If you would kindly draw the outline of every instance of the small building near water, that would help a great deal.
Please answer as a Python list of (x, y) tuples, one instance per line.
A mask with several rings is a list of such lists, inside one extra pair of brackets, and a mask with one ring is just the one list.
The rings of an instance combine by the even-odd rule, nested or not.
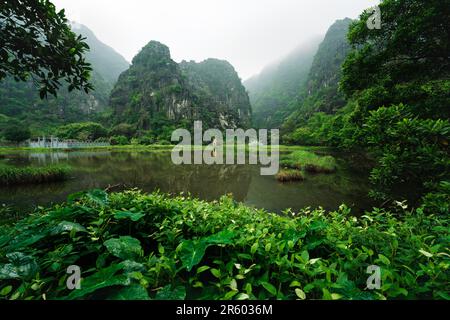
[(88, 141), (66, 140), (61, 140), (56, 137), (45, 138), (47, 137), (40, 137), (34, 140), (29, 140), (28, 144), (30, 148), (40, 148), (63, 149), (73, 149), (80, 148), (99, 147), (110, 146), (109, 142), (94, 142)]

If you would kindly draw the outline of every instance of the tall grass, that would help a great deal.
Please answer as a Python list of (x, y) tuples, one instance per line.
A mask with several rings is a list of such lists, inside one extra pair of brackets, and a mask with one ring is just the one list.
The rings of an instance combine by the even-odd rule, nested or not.
[(280, 182), (285, 182), (302, 181), (305, 179), (304, 178), (301, 171), (299, 170), (280, 170), (278, 174), (276, 175), (276, 179)]
[(67, 179), (71, 170), (69, 166), (51, 165), (53, 166), (39, 167), (27, 167), (21, 168), (6, 166), (0, 166), (0, 185), (32, 184), (52, 182), (58, 181), (62, 181)]
[(334, 157), (330, 156), (319, 156), (313, 153), (306, 151), (294, 151), (281, 161), (281, 165), (286, 168), (297, 169), (301, 169), (307, 172), (314, 173), (332, 173), (336, 171), (336, 161)]

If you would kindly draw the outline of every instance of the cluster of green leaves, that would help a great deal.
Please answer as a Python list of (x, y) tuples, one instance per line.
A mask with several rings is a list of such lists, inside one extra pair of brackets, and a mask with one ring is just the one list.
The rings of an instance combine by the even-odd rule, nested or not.
[(377, 155), (378, 162), (371, 175), (372, 183), (382, 192), (391, 192), (393, 187), (403, 184), (416, 187), (417, 193), (435, 188), (437, 183), (450, 178), (450, 159), (448, 145), (450, 138), (450, 122), (446, 120), (421, 119), (411, 114), (410, 109), (402, 105), (394, 105), (387, 108), (382, 107), (375, 111), (372, 111), (366, 122), (362, 132), (366, 137), (367, 146)]
[(5, 116), (5, 120), (0, 119), (0, 137), (7, 141), (12, 142), (19, 143), (24, 141), (30, 138), (31, 134), (30, 129), (24, 126), (18, 121), (14, 119), (9, 119)]
[[(100, 190), (70, 196), (67, 203), (38, 211), (27, 218), (10, 227), (2, 227), (0, 238), (0, 295), (8, 299), (271, 299), (448, 299), (449, 266), (450, 260), (448, 215), (426, 215), (423, 208), (408, 211), (403, 203), (397, 213), (375, 209), (360, 217), (351, 216), (349, 209), (342, 205), (337, 212), (304, 209), (297, 215), (286, 212), (291, 217), (272, 214), (238, 204), (228, 197), (210, 203), (181, 196), (173, 198), (157, 193), (147, 195), (137, 191), (108, 194)], [(371, 265), (381, 266), (382, 287), (378, 290), (366, 290), (367, 268)], [(70, 291), (66, 286), (67, 268), (77, 264), (82, 270), (81, 289)]]
[(70, 172), (70, 168), (66, 166), (56, 166), (56, 165), (41, 167), (22, 167), (24, 168), (0, 165), (0, 183), (3, 185), (26, 184), (33, 183), (44, 183), (49, 182), (60, 181), (64, 180), (68, 178)]
[(0, 80), (10, 75), (18, 81), (25, 81), (32, 77), (40, 86), (40, 95), (42, 99), (49, 93), (56, 96), (58, 88), (61, 87), (61, 80), (67, 81), (69, 92), (75, 89), (87, 92), (92, 89), (92, 85), (88, 82), (92, 70), (89, 63), (84, 59), (84, 54), (89, 48), (82, 36), (75, 35), (71, 30), (66, 19), (64, 10), (57, 12), (55, 7), (49, 0), (19, 0), (17, 1), (1, 1), (0, 10), (0, 60)]
[(89, 140), (94, 141), (100, 138), (104, 138), (108, 135), (108, 131), (101, 124), (92, 122), (86, 122), (84, 123), (74, 123), (63, 126), (58, 128), (56, 132), (56, 136), (63, 139), (74, 139), (84, 141)]
[[(90, 90), (89, 94), (79, 90), (67, 91), (70, 84), (65, 81), (61, 81), (61, 85), (57, 91), (57, 97), (50, 96), (46, 99), (41, 100), (38, 93), (40, 87), (33, 83), (32, 79), (16, 82), (12, 75), (0, 80), (0, 113), (20, 122), (22, 127), (29, 128), (33, 136), (48, 135), (58, 126), (75, 122), (92, 121), (108, 124), (110, 120), (108, 112), (109, 95), (120, 73), (129, 67), (128, 62), (111, 48), (98, 40), (92, 31), (80, 24), (72, 24), (72, 29), (75, 34), (82, 36), (90, 48), (82, 54), (91, 65), (93, 69), (89, 81), (96, 90)], [(40, 1), (25, 1), (38, 3)], [(55, 55), (59, 50), (55, 48)], [(28, 50), (24, 45), (23, 50)], [(62, 38), (64, 33), (59, 34)]]

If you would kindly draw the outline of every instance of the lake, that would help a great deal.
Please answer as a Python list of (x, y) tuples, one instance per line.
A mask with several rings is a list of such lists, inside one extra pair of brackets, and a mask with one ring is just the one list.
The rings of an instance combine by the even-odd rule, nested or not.
[(232, 194), (235, 200), (254, 207), (278, 213), (288, 208), (296, 211), (305, 207), (322, 207), (329, 210), (337, 209), (343, 202), (354, 209), (356, 213), (371, 206), (367, 196), (369, 189), (367, 169), (359, 169), (354, 164), (350, 165), (348, 160), (334, 154), (338, 161), (338, 171), (334, 174), (305, 175), (305, 181), (285, 184), (279, 183), (274, 176), (261, 176), (259, 165), (173, 165), (169, 151), (72, 151), (70, 152), (20, 152), (3, 155), (0, 161), (9, 165), (22, 166), (41, 166), (51, 164), (69, 164), (73, 169), (70, 179), (64, 182), (36, 185), (0, 186), (0, 203), (14, 206), (24, 210), (37, 205), (46, 205), (65, 201), (69, 194), (88, 189), (114, 187), (112, 190), (121, 190), (127, 188), (138, 188), (149, 193), (156, 190), (173, 194), (188, 193), (195, 197), (206, 200), (215, 200), (226, 194)]

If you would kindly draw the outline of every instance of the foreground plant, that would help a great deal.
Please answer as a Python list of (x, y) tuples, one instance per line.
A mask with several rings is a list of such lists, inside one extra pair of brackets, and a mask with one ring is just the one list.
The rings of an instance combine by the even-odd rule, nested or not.
[[(174, 198), (158, 193), (146, 194), (136, 191), (109, 194), (99, 190), (70, 196), (67, 203), (38, 211), (11, 227), (2, 227), (0, 235), (0, 295), (7, 299), (266, 299), (448, 299), (449, 267), (449, 235), (448, 216), (425, 215), (423, 209), (407, 211), (399, 207), (398, 218), (391, 213), (377, 209), (359, 218), (351, 216), (350, 210), (342, 205), (338, 211), (328, 213), (323, 210), (302, 210), (298, 215), (280, 216), (238, 204), (228, 197), (210, 203), (180, 196)], [(367, 268), (370, 264), (381, 267), (381, 288), (377, 290), (366, 290)], [(67, 268), (73, 265), (81, 267), (81, 289), (71, 291), (67, 287)]]

